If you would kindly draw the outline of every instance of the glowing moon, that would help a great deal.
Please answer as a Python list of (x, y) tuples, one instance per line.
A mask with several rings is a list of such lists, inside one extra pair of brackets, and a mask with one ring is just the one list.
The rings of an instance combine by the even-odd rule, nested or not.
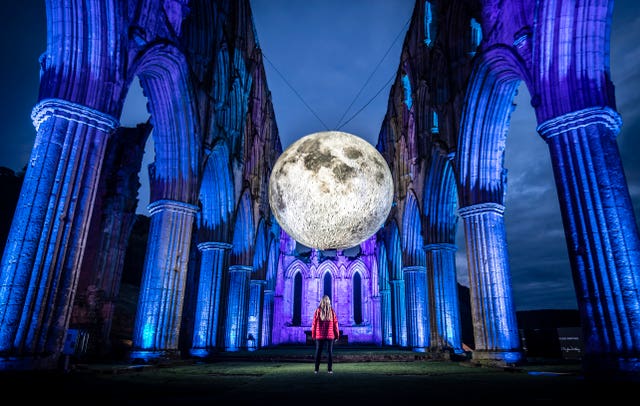
[(310, 248), (327, 249), (344, 249), (356, 246), (370, 237), (383, 225), (390, 211), (393, 200), (393, 183), (390, 170), (383, 156), (368, 142), (352, 134), (335, 131), (313, 133), (301, 138), (289, 146), (276, 161), (269, 182), (269, 201), (272, 212), (280, 225), (293, 239)]

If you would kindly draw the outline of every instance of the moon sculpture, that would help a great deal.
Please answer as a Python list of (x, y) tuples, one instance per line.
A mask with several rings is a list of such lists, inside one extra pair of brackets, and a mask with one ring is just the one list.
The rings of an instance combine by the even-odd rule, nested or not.
[(273, 167), (269, 182), (269, 201), (271, 209), (280, 226), (296, 241), (308, 247), (324, 250), (331, 249), (344, 249), (356, 246), (370, 237), (385, 223), (393, 202), (393, 183), (390, 170), (383, 156), (368, 142), (352, 134), (336, 131), (328, 131), (310, 134), (301, 138), (289, 146), (280, 156)]

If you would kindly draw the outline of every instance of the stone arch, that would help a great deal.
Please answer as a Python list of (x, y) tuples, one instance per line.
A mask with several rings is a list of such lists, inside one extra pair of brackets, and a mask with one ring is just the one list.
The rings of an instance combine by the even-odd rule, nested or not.
[(255, 231), (253, 209), (251, 198), (249, 191), (245, 190), (241, 196), (236, 209), (234, 217), (235, 218), (231, 254), (232, 263), (239, 264), (244, 264), (248, 265), (253, 264), (253, 260), (255, 237)]
[[(196, 100), (188, 63), (184, 54), (172, 44), (158, 43), (150, 46), (133, 61), (131, 71), (140, 78), (140, 84), (147, 97), (155, 149), (155, 160), (150, 171), (150, 206), (151, 222), (138, 310), (134, 330), (133, 350), (130, 355), (133, 359), (148, 359), (175, 355), (178, 350), (178, 327), (181, 321), (180, 310), (184, 301), (184, 288), (187, 271), (193, 220), (198, 207), (193, 205), (197, 202), (201, 159), (201, 134), (197, 119)], [(170, 232), (174, 238), (162, 238)], [(159, 272), (161, 277), (153, 276)]]
[(449, 156), (444, 154), (439, 148), (433, 148), (431, 152), (431, 162), (425, 183), (423, 208), (425, 221), (425, 249), (427, 269), (428, 295), (431, 299), (429, 304), (430, 326), (430, 347), (432, 351), (442, 352), (446, 351), (461, 352), (461, 330), (455, 261), (457, 221), (456, 209), (457, 205), (457, 190), (452, 167)]
[(418, 201), (412, 189), (407, 195), (404, 208), (402, 222), (402, 239), (401, 237), (402, 262), (403, 266), (425, 266), (425, 260), (423, 246), (421, 213), (418, 205)]
[(396, 279), (402, 279), (402, 257), (401, 238), (395, 218), (387, 225), (385, 245), (388, 261), (389, 274), (391, 280)]
[(623, 122), (615, 107), (615, 90), (610, 77), (609, 57), (612, 1), (577, 2), (569, 13), (565, 4), (555, 0), (544, 3), (538, 10), (536, 32), (532, 47), (535, 87), (532, 100), (538, 122), (538, 132), (548, 145), (557, 189), (585, 345), (582, 359), (587, 375), (602, 378), (636, 376), (640, 368), (638, 356), (640, 352), (640, 276), (640, 234), (616, 139)]
[(230, 237), (231, 222), (234, 208), (234, 192), (227, 146), (223, 141), (219, 141), (208, 153), (205, 157), (203, 173), (201, 177), (199, 199), (201, 211), (200, 209), (199, 237), (200, 241), (214, 241), (227, 242)]
[(301, 272), (305, 279), (312, 277), (312, 275), (307, 265), (302, 261), (296, 258), (286, 269), (284, 275), (286, 279), (290, 279), (294, 277), (295, 272)]
[(198, 176), (200, 172), (201, 132), (198, 124), (195, 103), (194, 85), (190, 78), (188, 63), (182, 52), (172, 45), (164, 44), (157, 44), (152, 46), (139, 56), (133, 65), (133, 69), (139, 77), (142, 88), (149, 101), (148, 108), (151, 115), (150, 121), (154, 129), (152, 133), (155, 146), (156, 158), (150, 178), (151, 184), (151, 202), (163, 199), (192, 203), (196, 201), (198, 190)]
[(389, 267), (389, 271), (391, 288), (391, 312), (393, 323), (393, 345), (407, 346), (406, 310), (405, 295), (405, 285), (404, 276), (402, 270), (403, 264), (402, 260), (401, 237), (395, 219), (387, 225), (386, 249)]
[[(351, 295), (350, 318), (354, 325), (370, 323), (372, 318), (372, 308), (371, 297), (366, 294), (368, 292), (372, 292), (371, 282), (372, 283), (371, 273), (362, 260), (358, 259), (350, 264), (350, 265), (347, 269), (346, 276), (348, 279), (351, 286)], [(360, 297), (356, 299), (354, 291), (356, 275), (360, 276)], [(357, 323), (356, 312), (356, 306), (355, 308), (358, 299), (360, 303), (360, 323)]]
[(377, 255), (379, 278), (378, 278), (380, 297), (380, 326), (381, 341), (382, 345), (393, 345), (393, 322), (392, 313), (391, 290), (389, 271), (389, 267), (386, 248), (384, 243), (381, 241), (377, 243)]
[(272, 336), (275, 315), (274, 312), (274, 300), (277, 278), (279, 256), (278, 239), (271, 233), (269, 233), (269, 245), (267, 262), (266, 267), (266, 272), (263, 304), (262, 309), (263, 315), (262, 320), (261, 347), (266, 347), (272, 345), (273, 341)]
[(521, 79), (525, 77), (520, 58), (509, 48), (497, 46), (480, 54), (471, 74), (463, 108), (455, 163), (458, 173), (460, 207), (487, 202), (502, 204), (504, 200), (504, 192), (505, 174), (503, 165), (506, 136), (508, 131), (510, 115), (513, 109), (512, 102)]
[(458, 204), (457, 187), (450, 158), (439, 149), (434, 147), (431, 152), (430, 163), (427, 173), (424, 187), (422, 208), (424, 221), (423, 227), (424, 231), (424, 240), (426, 244), (435, 243), (454, 243), (455, 239), (457, 220), (456, 209)]
[(278, 240), (277, 238), (270, 234), (269, 248), (268, 252), (268, 256), (266, 270), (266, 285), (265, 289), (274, 291), (277, 279), (278, 263), (280, 254)]
[[(611, 81), (609, 57), (611, 20), (614, 2), (603, 0), (565, 4), (561, 1), (552, 0), (540, 3), (537, 9), (534, 47), (532, 45), (534, 90), (530, 90), (538, 122), (542, 123), (558, 116), (594, 106), (615, 108), (615, 89)], [(576, 10), (567, 11), (568, 6)]]
[(337, 265), (330, 261), (325, 261), (320, 264), (316, 270), (314, 271), (313, 276), (322, 279), (325, 273), (329, 272), (334, 280), (339, 274), (339, 269)]
[(504, 154), (513, 98), (524, 71), (522, 62), (510, 47), (496, 46), (478, 55), (471, 74), (463, 108), (456, 159), (458, 175), (460, 214), (464, 221), (470, 286), (475, 348), (474, 358), (481, 362), (516, 363), (522, 358), (511, 288), (511, 283), (503, 215), (506, 174), (504, 167)]
[(360, 272), (363, 280), (371, 278), (371, 272), (360, 258), (350, 263), (346, 271), (345, 277), (352, 279), (355, 272)]
[(258, 225), (257, 231), (255, 235), (253, 262), (253, 269), (252, 279), (257, 279), (264, 280), (266, 275), (266, 267), (268, 255), (267, 232), (264, 219), (260, 219)]

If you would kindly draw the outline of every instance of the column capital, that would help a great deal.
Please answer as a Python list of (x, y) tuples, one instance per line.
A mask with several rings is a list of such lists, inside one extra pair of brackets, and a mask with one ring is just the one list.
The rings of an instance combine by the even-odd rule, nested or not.
[(110, 133), (114, 132), (119, 126), (119, 120), (112, 116), (86, 106), (60, 99), (44, 99), (35, 105), (30, 116), (37, 132), (43, 123), (52, 117), (62, 118), (66, 120), (75, 122), (95, 128), (103, 132)]
[(165, 199), (161, 199), (149, 204), (147, 207), (150, 215), (152, 215), (158, 212), (167, 210), (168, 211), (179, 212), (185, 214), (193, 214), (199, 211), (199, 207), (194, 205), (183, 202), (172, 200)]
[(447, 243), (430, 243), (432, 244), (427, 244), (423, 247), (425, 251), (435, 251), (439, 250), (448, 251), (453, 251), (453, 252), (457, 251), (457, 247), (455, 244)]
[(619, 114), (610, 107), (592, 107), (568, 113), (548, 120), (540, 124), (537, 128), (538, 133), (542, 136), (543, 139), (547, 140), (557, 135), (581, 128), (587, 127), (593, 125), (603, 125), (612, 131), (616, 136), (619, 132), (622, 124), (622, 120)]
[(201, 251), (213, 250), (215, 249), (226, 250), (232, 248), (232, 244), (221, 242), (216, 242), (211, 241), (207, 242), (202, 242), (197, 244), (198, 249)]
[(493, 213), (503, 215), (505, 207), (502, 204), (490, 202), (485, 203), (481, 203), (459, 208), (458, 212), (461, 217), (464, 218), (481, 215), (487, 213)]
[(231, 265), (229, 268), (229, 272), (252, 272), (253, 270), (253, 266), (249, 265)]
[(414, 266), (407, 266), (402, 268), (402, 269), (404, 273), (411, 272), (426, 272), (426, 266), (416, 265)]

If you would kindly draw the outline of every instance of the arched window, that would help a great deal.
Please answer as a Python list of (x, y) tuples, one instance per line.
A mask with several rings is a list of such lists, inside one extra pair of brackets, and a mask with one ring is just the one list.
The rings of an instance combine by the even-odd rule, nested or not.
[(302, 277), (300, 272), (297, 272), (294, 278), (294, 283), (293, 306), (293, 312), (292, 325), (297, 326), (301, 326), (301, 312), (302, 302), (301, 298), (302, 286)]
[(332, 289), (332, 279), (331, 274), (330, 272), (326, 272), (323, 279), (323, 295), (327, 295), (331, 300), (332, 298), (332, 293), (331, 295)]
[(353, 279), (353, 315), (355, 324), (361, 324), (363, 320), (362, 315), (362, 296), (361, 277), (359, 273), (355, 271)]

